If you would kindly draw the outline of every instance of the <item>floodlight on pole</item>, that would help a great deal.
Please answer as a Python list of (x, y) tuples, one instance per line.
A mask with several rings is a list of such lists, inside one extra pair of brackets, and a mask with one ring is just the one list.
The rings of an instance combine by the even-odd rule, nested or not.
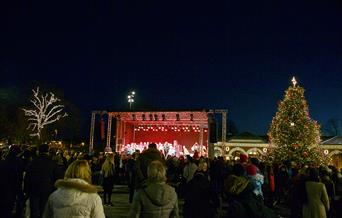
[(127, 98), (128, 98), (128, 102), (130, 107), (130, 111), (132, 108), (132, 104), (134, 103), (135, 91), (131, 91)]

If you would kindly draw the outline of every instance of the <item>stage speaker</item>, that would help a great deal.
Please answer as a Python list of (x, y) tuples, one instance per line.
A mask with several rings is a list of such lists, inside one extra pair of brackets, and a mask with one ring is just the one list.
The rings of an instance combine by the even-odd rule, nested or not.
[(217, 141), (216, 121), (215, 120), (211, 120), (209, 123), (209, 143), (216, 143)]

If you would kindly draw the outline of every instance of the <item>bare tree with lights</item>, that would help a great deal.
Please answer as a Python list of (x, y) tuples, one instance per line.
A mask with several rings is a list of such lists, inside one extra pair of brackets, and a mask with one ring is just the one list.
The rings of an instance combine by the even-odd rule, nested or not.
[(64, 117), (68, 116), (64, 111), (64, 105), (57, 103), (61, 101), (52, 93), (39, 94), (39, 87), (37, 87), (35, 91), (33, 88), (33, 97), (30, 102), (34, 105), (33, 109), (28, 109), (22, 108), (28, 118), (29, 125), (28, 125), (27, 129), (31, 129), (34, 133), (30, 134), (31, 137), (37, 136), (41, 140), (41, 134), (44, 127), (57, 121)]

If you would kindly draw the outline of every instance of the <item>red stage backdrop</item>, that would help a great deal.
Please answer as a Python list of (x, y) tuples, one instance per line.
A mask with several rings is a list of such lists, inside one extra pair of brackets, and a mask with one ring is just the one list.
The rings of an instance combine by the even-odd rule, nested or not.
[[(130, 144), (134, 142), (138, 144), (141, 142), (149, 142), (160, 143), (165, 144), (163, 143), (167, 142), (172, 144), (174, 140), (177, 140), (178, 144), (183, 145), (185, 145), (187, 149), (191, 149), (192, 145), (193, 145), (197, 142), (199, 145), (200, 141), (200, 133), (198, 132), (194, 132), (191, 128), (190, 132), (181, 131), (177, 132), (174, 131), (170, 129), (167, 130), (169, 131), (160, 131), (162, 130), (154, 131), (151, 130), (147, 131), (135, 131), (135, 141), (133, 141), (134, 128), (133, 125), (126, 125), (125, 140), (125, 144)], [(207, 146), (208, 134), (209, 133), (205, 130), (207, 132), (203, 132), (203, 142), (204, 146)]]

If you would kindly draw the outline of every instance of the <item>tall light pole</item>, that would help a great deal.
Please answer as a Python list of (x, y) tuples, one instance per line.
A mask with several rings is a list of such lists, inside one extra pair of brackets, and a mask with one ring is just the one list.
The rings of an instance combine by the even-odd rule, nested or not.
[(135, 91), (131, 91), (128, 96), (128, 102), (130, 107), (130, 111), (132, 108), (132, 104), (134, 103)]

